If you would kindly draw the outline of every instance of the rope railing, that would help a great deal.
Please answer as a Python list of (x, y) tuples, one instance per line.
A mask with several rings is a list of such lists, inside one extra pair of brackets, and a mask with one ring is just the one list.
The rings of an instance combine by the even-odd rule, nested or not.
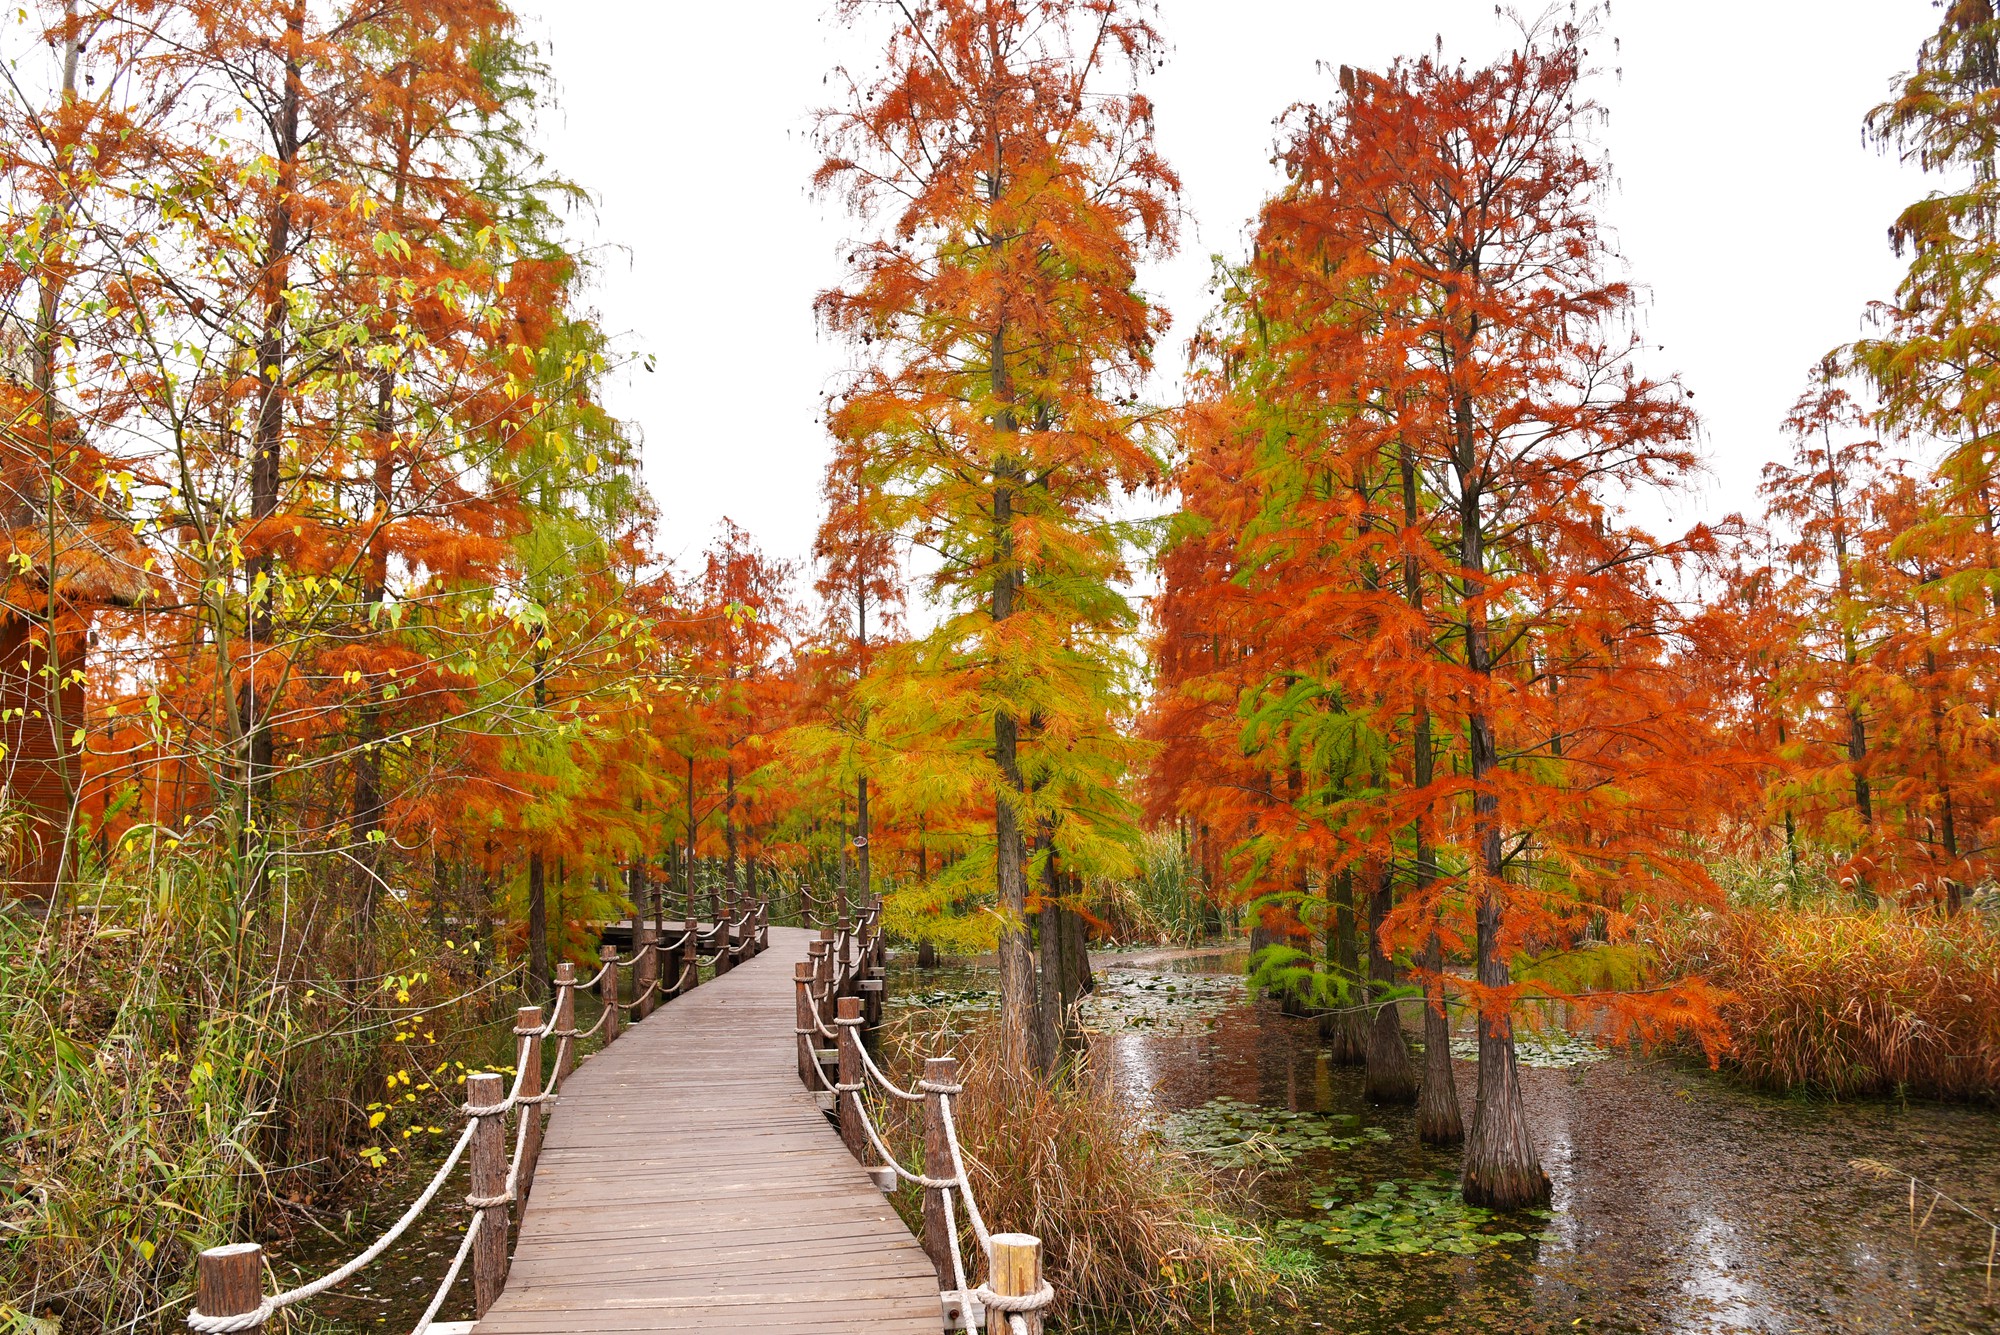
[[(871, 900), (855, 920), (840, 919), (809, 946), (809, 958), (794, 969), (799, 1076), (836, 1118), (844, 1142), (886, 1192), (905, 1181), (924, 1192), (922, 1242), (937, 1272), (946, 1329), (1041, 1335), (1043, 1310), (1054, 1300), (1054, 1288), (1041, 1278), (1041, 1240), (1025, 1234), (991, 1232), (977, 1204), (952, 1106), (963, 1093), (956, 1057), (929, 1058), (913, 1090), (896, 1085), (868, 1052), (863, 1033), (879, 1025), (886, 982), (880, 900)], [(891, 1149), (867, 1102), (871, 1091), (894, 1101), (923, 1104), (924, 1137), (921, 1172), (906, 1166)], [(969, 1281), (957, 1222), (962, 1207), (986, 1275), (976, 1286)], [(829, 1077), (824, 1062), (831, 1055), (838, 1073)], [(831, 1054), (818, 1046), (821, 1039), (835, 1040)]]
[[(762, 952), (769, 942), (768, 906), (755, 902), (704, 933), (699, 923), (688, 919), (670, 943), (635, 917), (630, 958), (607, 946), (600, 951), (600, 969), (588, 979), (578, 979), (572, 963), (557, 966), (553, 1004), (546, 1018), (539, 1005), (519, 1008), (513, 1032), (519, 1040), (514, 1081), (509, 1089), (498, 1074), (482, 1072), (466, 1076), (465, 1128), (412, 1204), (368, 1248), (321, 1277), (268, 1296), (263, 1290), (264, 1255), (258, 1244), (235, 1244), (207, 1249), (198, 1256), (196, 1302), (185, 1323), (201, 1335), (226, 1335), (263, 1328), (280, 1311), (335, 1288), (382, 1257), (426, 1212), (460, 1163), (470, 1155), (466, 1230), (441, 1281), (411, 1335), (464, 1335), (472, 1323), (436, 1321), (469, 1260), (472, 1267), (474, 1318), (483, 1317), (505, 1284), (509, 1228), (530, 1197), (547, 1116), (578, 1059), (576, 1044), (602, 1030), (606, 1045), (616, 1040), (627, 1008), (638, 1022), (650, 1016), (660, 995), (680, 996), (700, 983), (697, 943), (704, 934), (721, 942), (714, 954), (720, 972), (730, 960)], [(576, 992), (596, 988), (603, 1004), (597, 1022), (579, 1031), (574, 1021)], [(554, 1073), (545, 1089), (542, 1082), (544, 1042), (555, 1040)], [(620, 970), (632, 970), (631, 1001), (620, 996)], [(517, 1123), (510, 1153), (503, 1120), (511, 1114)], [(677, 958), (671, 983), (664, 982), (663, 958)]]

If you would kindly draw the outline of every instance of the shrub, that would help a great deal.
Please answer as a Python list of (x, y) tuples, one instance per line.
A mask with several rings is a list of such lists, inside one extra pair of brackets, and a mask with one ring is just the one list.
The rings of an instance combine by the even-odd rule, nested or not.
[[(910, 1028), (886, 1037), (903, 1079), (916, 1080), (924, 1057), (956, 1048), (965, 1092), (953, 1108), (978, 1205), (992, 1230), (1030, 1232), (1043, 1240), (1045, 1274), (1058, 1293), (1054, 1314), (1070, 1318), (1106, 1317), (1155, 1327), (1188, 1319), (1224, 1300), (1267, 1291), (1273, 1284), (1261, 1237), (1227, 1211), (1242, 1187), (1222, 1179), (1164, 1141), (1142, 1112), (1083, 1056), (1061, 1080), (1046, 1082), (998, 1067), (998, 1035), (989, 1021), (955, 1037)], [(920, 1168), (921, 1111), (911, 1104), (877, 1109), (895, 1121), (889, 1144), (910, 1151), (906, 1167)], [(906, 1184), (897, 1193), (897, 1205), (914, 1230), (921, 1231), (921, 1193)]]
[(1757, 1084), (1778, 1089), (1806, 1088), (1839, 1097), (1900, 1091), (1937, 1098), (1991, 1100), (2000, 1095), (2000, 932), (1971, 912), (1947, 919), (1930, 912), (1840, 912), (1829, 909), (1769, 907), (1703, 917), (1667, 935), (1664, 951), (1675, 972), (1700, 974), (1735, 996), (1723, 1009), (1732, 1034), (1727, 1060)]

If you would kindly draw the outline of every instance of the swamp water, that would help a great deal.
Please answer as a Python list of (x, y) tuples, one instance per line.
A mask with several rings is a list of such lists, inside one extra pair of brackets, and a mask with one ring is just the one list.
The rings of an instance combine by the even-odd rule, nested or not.
[[(1914, 1232), (1906, 1183), (1873, 1181), (1848, 1165), (1861, 1157), (1890, 1162), (1994, 1217), (2000, 1210), (2000, 1115), (1966, 1108), (1873, 1101), (1836, 1104), (1756, 1094), (1693, 1065), (1608, 1056), (1577, 1040), (1523, 1041), (1524, 1090), (1555, 1200), (1546, 1215), (1494, 1217), (1464, 1207), (1454, 1186), (1459, 1154), (1418, 1145), (1412, 1109), (1374, 1107), (1361, 1094), (1361, 1070), (1328, 1063), (1314, 1023), (1247, 1000), (1241, 954), (1092, 952), (1100, 987), (1088, 1005), (1102, 1069), (1182, 1144), (1224, 1166), (1255, 1172), (1261, 1225), (1317, 1273), (1293, 1283), (1296, 1304), (1271, 1304), (1163, 1334), (1548, 1335), (1561, 1332), (1787, 1335), (2000, 1332), (2000, 1307), (1986, 1301), (1987, 1230), (1941, 1206)], [(431, 1211), (385, 1261), (314, 1303), (301, 1328), (326, 1334), (410, 1329), (458, 1244), (463, 1213)], [(407, 1166), (323, 1236), (308, 1231), (279, 1252), (280, 1281), (290, 1283), (345, 1259), (403, 1210), (442, 1147), (443, 1137), (411, 1144)], [(918, 972), (904, 957), (891, 968), (891, 1014), (929, 1026), (995, 1005), (993, 971), (962, 966)], [(1458, 1090), (1470, 1124), (1474, 1066), (1458, 1062)], [(470, 1304), (462, 1278), (447, 1317)]]
[[(1875, 1181), (1849, 1165), (1855, 1159), (1882, 1160), (1993, 1216), (2000, 1212), (2000, 1115), (1958, 1107), (1873, 1101), (1838, 1104), (1758, 1094), (1692, 1064), (1614, 1056), (1563, 1035), (1523, 1039), (1524, 1083), (1535, 1135), (1555, 1193), (1549, 1211), (1501, 1217), (1465, 1207), (1455, 1187), (1460, 1155), (1417, 1143), (1412, 1109), (1375, 1107), (1361, 1095), (1361, 1069), (1329, 1063), (1314, 1023), (1247, 1000), (1241, 953), (1179, 957), (1093, 953), (1100, 986), (1087, 1011), (1104, 1076), (1156, 1111), (1167, 1135), (1219, 1164), (1254, 1171), (1260, 1224), (1317, 1273), (1293, 1284), (1296, 1305), (1272, 1304), (1174, 1332), (1395, 1335), (1441, 1332), (1523, 1335), (1545, 1332), (2000, 1332), (2000, 1308), (1987, 1299), (1988, 1230), (1941, 1205), (1924, 1221), (1930, 1193), (1919, 1192), (1913, 1231), (1907, 1180)], [(991, 1006), (993, 977), (985, 970), (892, 971), (900, 1010)], [(1458, 1090), (1470, 1126), (1475, 1067), (1456, 1062)]]

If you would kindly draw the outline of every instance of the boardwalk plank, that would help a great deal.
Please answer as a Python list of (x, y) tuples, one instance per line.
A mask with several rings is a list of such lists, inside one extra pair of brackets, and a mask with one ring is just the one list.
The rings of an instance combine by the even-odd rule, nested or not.
[(941, 1318), (935, 1273), (918, 1244), (842, 1143), (796, 1075), (791, 972), (813, 934), (773, 927), (770, 951), (659, 1009), (574, 1073), (553, 1116), (507, 1286), (475, 1335), (563, 1335), (649, 1331), (887, 1332), (891, 1335), (939, 1335)]

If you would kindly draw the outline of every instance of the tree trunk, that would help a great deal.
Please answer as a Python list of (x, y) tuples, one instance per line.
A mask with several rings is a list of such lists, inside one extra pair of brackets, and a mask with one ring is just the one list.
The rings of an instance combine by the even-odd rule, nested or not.
[[(275, 738), (268, 720), (276, 701), (259, 697), (272, 686), (257, 679), (258, 655), (271, 649), (276, 634), (272, 606), (270, 535), (260, 530), (278, 508), (280, 489), (289, 275), (300, 134), (302, 68), (306, 11), (305, 0), (294, 0), (287, 13), (284, 46), (284, 87), (276, 117), (274, 206), (268, 224), (260, 286), (261, 326), (255, 346), (258, 403), (251, 445), (249, 519), (259, 545), (246, 565), (248, 679), (242, 684), (239, 703), (246, 745), (246, 776), (251, 816), (266, 839), (271, 828), (267, 788), (275, 762)], [(259, 856), (255, 882), (261, 887), (263, 858)]]
[[(1477, 703), (1468, 715), (1469, 773), (1473, 790), (1473, 814), (1481, 851), (1477, 897), (1477, 976), (1483, 995), (1479, 1026), (1479, 1057), (1474, 1119), (1462, 1164), (1462, 1194), (1468, 1203), (1496, 1209), (1517, 1209), (1546, 1203), (1551, 1190), (1531, 1137), (1519, 1080), (1511, 1013), (1505, 1004), (1485, 1002), (1512, 983), (1507, 960), (1499, 951), (1504, 915), (1504, 873), (1498, 799), (1489, 778), (1498, 767), (1498, 751), (1492, 718)], [(1468, 583), (1464, 627), (1466, 663), (1475, 681), (1493, 674), (1484, 606), (1484, 561), (1480, 482), (1475, 462), (1471, 398), (1462, 394), (1456, 407), (1461, 556)], [(1468, 693), (1475, 702), (1489, 698), (1485, 689)]]
[[(1451, 1028), (1443, 982), (1443, 959), (1440, 939), (1434, 929), (1428, 936), (1422, 958), (1426, 977), (1424, 992), (1424, 1073), (1418, 1100), (1417, 1123), (1420, 1142), (1446, 1147), (1459, 1144), (1465, 1136), (1450, 1045)], [(1434, 742), (1426, 697), (1419, 692), (1412, 713), (1412, 788), (1427, 795), (1435, 776)], [(1437, 879), (1431, 846), (1429, 806), (1420, 808), (1412, 829), (1415, 858), (1415, 894), (1420, 907)], [(1415, 535), (1420, 520), (1416, 462), (1413, 448), (1406, 440), (1398, 449), (1406, 535)], [(1423, 625), (1424, 593), (1422, 564), (1413, 544), (1406, 547), (1403, 568), (1405, 599), (1417, 626)], [(1426, 652), (1420, 631), (1413, 631), (1412, 655), (1419, 658)], [(1434, 924), (1438, 913), (1433, 906), (1428, 912)]]
[(551, 995), (553, 972), (549, 957), (548, 918), (547, 914), (544, 857), (538, 848), (530, 853), (528, 871), (528, 902), (529, 968), (532, 991), (538, 1000), (545, 1003)]
[(1370, 878), (1369, 913), (1369, 949), (1370, 999), (1374, 1007), (1366, 1046), (1364, 1095), (1380, 1104), (1408, 1104), (1417, 1101), (1416, 1082), (1397, 1001), (1386, 999), (1396, 981), (1394, 962), (1381, 947), (1381, 926), (1389, 911), (1393, 880), (1392, 866), (1385, 861)]
[(737, 833), (734, 812), (736, 803), (734, 762), (733, 758), (726, 764), (724, 814), (725, 846), (725, 876), (729, 907), (729, 916), (734, 917), (740, 915), (741, 889), (739, 869)]
[(1335, 1009), (1320, 1018), (1320, 1033), (1329, 1040), (1329, 1059), (1345, 1065), (1362, 1064), (1366, 1056), (1368, 1024), (1360, 986), (1352, 869), (1343, 869), (1338, 875), (1327, 878), (1334, 903), (1329, 936), (1329, 959), (1344, 985)]
[(863, 904), (872, 893), (872, 867), (870, 845), (869, 781), (864, 774), (857, 779), (857, 808), (855, 845), (857, 850), (858, 884)]
[(1427, 941), (1423, 967), (1434, 976), (1425, 985), (1425, 1063), (1417, 1110), (1417, 1131), (1422, 1143), (1437, 1146), (1456, 1146), (1464, 1140), (1463, 1120), (1455, 1085), (1455, 1074), (1450, 1046), (1451, 1030), (1442, 984), (1435, 978), (1442, 970), (1442, 951), (1435, 933)]

